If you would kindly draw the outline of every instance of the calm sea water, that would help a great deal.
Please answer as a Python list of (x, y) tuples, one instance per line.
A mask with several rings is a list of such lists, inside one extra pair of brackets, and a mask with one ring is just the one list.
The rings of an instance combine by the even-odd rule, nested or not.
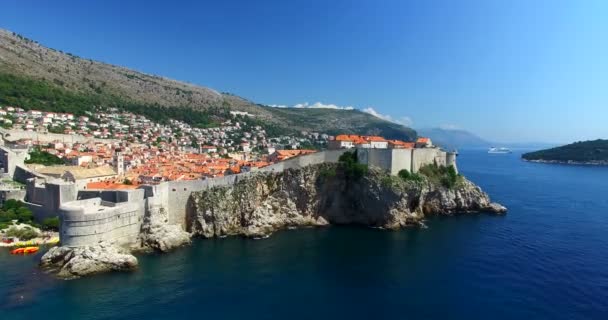
[(519, 161), (519, 152), (509, 155), (489, 155), (483, 151), (462, 151), (459, 160), (461, 172), (483, 187), (492, 197), (511, 209), (506, 217), (475, 215), (431, 220), (428, 229), (390, 232), (361, 228), (341, 227), (284, 231), (262, 241), (236, 238), (196, 241), (192, 246), (164, 255), (140, 255), (140, 270), (136, 272), (107, 274), (73, 281), (60, 281), (41, 273), (36, 267), (39, 256), (10, 256), (5, 249), (0, 251), (0, 319), (178, 319), (182, 318), (239, 319), (340, 319), (344, 318), (361, 319), (608, 319), (608, 168), (535, 164)]

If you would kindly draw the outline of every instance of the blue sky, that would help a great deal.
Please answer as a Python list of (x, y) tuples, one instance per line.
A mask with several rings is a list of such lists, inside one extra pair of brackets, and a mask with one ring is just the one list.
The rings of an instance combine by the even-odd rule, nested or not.
[(237, 94), (259, 103), (290, 106), (315, 102), (371, 110), (417, 128), (438, 126), (464, 128), (493, 141), (526, 142), (532, 141), (561, 142), (608, 137), (608, 1), (513, 0), (445, 1), (165, 1), (63, 1), (3, 0), (0, 9), (0, 27), (25, 35), (45, 45), (81, 56), (194, 83)]

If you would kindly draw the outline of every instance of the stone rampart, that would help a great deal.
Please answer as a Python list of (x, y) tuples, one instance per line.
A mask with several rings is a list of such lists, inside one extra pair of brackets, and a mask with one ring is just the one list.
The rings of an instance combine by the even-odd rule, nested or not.
[(139, 235), (145, 210), (144, 203), (144, 189), (124, 191), (115, 191), (118, 202), (106, 201), (99, 197), (80, 200), (64, 203), (60, 208), (60, 219), (61, 223), (60, 234), (61, 243), (65, 246), (80, 246), (93, 244), (102, 241), (112, 241), (120, 245), (130, 245), (136, 242)]
[(86, 137), (81, 135), (77, 135), (61, 134), (42, 132), (29, 131), (17, 130), (12, 130), (0, 128), (0, 132), (6, 141), (16, 141), (22, 139), (30, 139), (35, 141), (39, 141), (44, 143), (48, 143), (58, 141), (65, 143), (82, 143), (91, 142), (112, 143), (118, 141), (114, 139), (103, 139), (90, 137)]
[[(255, 173), (281, 172), (288, 169), (297, 169), (311, 165), (338, 162), (339, 157), (348, 150), (343, 149), (325, 151), (297, 157), (250, 172), (203, 180), (175, 181), (164, 182), (157, 185), (145, 185), (136, 190), (122, 191), (107, 191), (85, 190), (79, 192), (76, 201), (62, 203), (59, 209), (61, 213), (61, 240), (63, 245), (76, 246), (92, 244), (104, 240), (116, 241), (122, 244), (134, 244), (141, 228), (144, 215), (158, 213), (162, 210), (166, 212), (168, 219), (167, 224), (180, 225), (185, 229), (187, 216), (192, 209), (191, 194), (208, 188), (231, 185)], [(385, 168), (395, 175), (401, 169), (417, 171), (422, 165), (429, 163), (445, 164), (451, 161), (445, 152), (434, 148), (426, 149), (358, 149), (360, 162)], [(58, 201), (62, 197), (55, 197)]]

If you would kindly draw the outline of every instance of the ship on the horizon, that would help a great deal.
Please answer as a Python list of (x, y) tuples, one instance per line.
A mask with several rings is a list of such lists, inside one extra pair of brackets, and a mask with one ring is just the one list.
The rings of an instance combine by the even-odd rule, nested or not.
[(488, 153), (493, 154), (503, 154), (512, 153), (512, 152), (509, 148), (503, 147), (498, 148), (496, 147), (491, 147), (488, 151)]

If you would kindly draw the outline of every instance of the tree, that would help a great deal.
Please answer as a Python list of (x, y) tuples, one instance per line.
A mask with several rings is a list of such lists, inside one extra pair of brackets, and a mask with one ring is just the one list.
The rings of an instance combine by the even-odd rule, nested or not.
[(367, 165), (362, 164), (358, 163), (357, 155), (356, 150), (352, 152), (346, 152), (342, 154), (339, 158), (339, 162), (342, 166), (344, 170), (345, 175), (349, 178), (359, 179), (365, 175), (368, 171)]
[(5, 201), (3, 205), (2, 210), (6, 211), (11, 209), (15, 209), (19, 208), (23, 206), (23, 203), (20, 201), (13, 199), (9, 199)]
[(32, 211), (29, 209), (25, 207), (21, 207), (16, 210), (16, 213), (18, 217), (19, 222), (24, 223), (29, 223), (33, 222), (34, 217)]
[(404, 169), (403, 169), (398, 172), (398, 176), (402, 179), (406, 181), (410, 178), (410, 172), (408, 170)]
[(64, 161), (60, 158), (54, 155), (42, 150), (38, 147), (29, 153), (30, 158), (24, 162), (27, 164), (31, 164), (54, 165), (59, 165), (64, 164)]
[(60, 221), (58, 216), (53, 217), (47, 218), (42, 221), (42, 228), (45, 230), (49, 230), (58, 231), (59, 229)]

